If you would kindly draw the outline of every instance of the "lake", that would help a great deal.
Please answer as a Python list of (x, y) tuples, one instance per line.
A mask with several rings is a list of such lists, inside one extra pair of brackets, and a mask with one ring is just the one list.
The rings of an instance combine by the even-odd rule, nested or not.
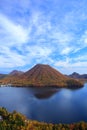
[(30, 119), (41, 121), (53, 123), (71, 123), (81, 121), (87, 121), (87, 84), (85, 84), (83, 88), (73, 90), (69, 89), (59, 89), (53, 88), (55, 89), (50, 88), (44, 89), (26, 88), (7, 87), (1, 87), (0, 90), (0, 106), (2, 107), (6, 107), (8, 111), (13, 112), (11, 111), (15, 110), (24, 114)]

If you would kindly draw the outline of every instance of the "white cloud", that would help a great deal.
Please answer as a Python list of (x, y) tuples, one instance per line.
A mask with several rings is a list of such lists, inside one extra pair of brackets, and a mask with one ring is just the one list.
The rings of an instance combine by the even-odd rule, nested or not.
[(76, 61), (86, 61), (87, 57), (87, 54), (83, 54), (85, 55), (80, 55), (76, 58), (73, 59)]
[[(40, 39), (36, 39), (38, 37), (35, 37), (43, 33), (43, 29), (42, 31), (43, 25), (45, 30), (45, 25), (47, 29), (47, 26), (43, 23), (40, 27), (38, 21), (38, 19), (39, 15), (35, 16), (37, 17), (33, 24), (32, 22), (27, 29), (23, 27), (24, 26), (18, 25), (14, 23), (9, 19), (5, 16), (1, 14), (0, 15), (0, 28), (1, 28), (0, 32), (2, 36), (1, 38), (0, 36), (0, 43), (4, 43), (2, 44), (0, 44), (0, 60), (3, 62), (0, 65), (1, 68), (10, 68), (15, 67), (28, 65), (33, 59), (34, 61), (41, 60), (39, 61), (44, 60), (50, 59), (49, 56), (52, 52), (52, 48), (48, 48), (48, 46), (46, 46), (42, 45), (42, 41), (39, 43), (36, 42)], [(36, 26), (36, 31), (34, 36), (30, 35), (30, 32), (33, 31), (33, 25)], [(32, 41), (34, 41), (34, 44), (32, 44)], [(32, 38), (36, 38), (34, 39)]]
[(37, 57), (48, 57), (51, 53), (52, 52), (51, 48), (44, 47), (38, 46), (32, 46), (30, 47), (26, 47), (26, 51), (32, 56)]
[(61, 67), (69, 67), (70, 65), (70, 59), (68, 57), (64, 60), (60, 60), (55, 62), (54, 65), (54, 66)]
[[(29, 65), (30, 64), (39, 62), (44, 63), (46, 62), (53, 65), (60, 67), (70, 69), (68, 68), (86, 67), (87, 64), (85, 59), (87, 59), (84, 55), (81, 59), (80, 56), (72, 58), (68, 58), (73, 55), (72, 54), (74, 55), (79, 52), (86, 47), (87, 47), (87, 27), (86, 23), (87, 17), (87, 12), (85, 7), (85, 12), (83, 6), (85, 4), (80, 4), (77, 2), (73, 2), (72, 8), (66, 10), (64, 9), (70, 5), (63, 4), (63, 6), (59, 0), (59, 4), (61, 4), (63, 10), (60, 10), (58, 6), (57, 7), (56, 4), (57, 0), (56, 2), (52, 2), (56, 7), (54, 9), (53, 5), (49, 6), (40, 1), (38, 2), (27, 0), (25, 1), (21, 0), (19, 3), (17, 0), (14, 2), (9, 2), (9, 5), (6, 7), (9, 7), (8, 15), (6, 15), (6, 12), (2, 14), (0, 12), (0, 59), (2, 62), (0, 66), (4, 68), (9, 67), (13, 67)], [(43, 9), (42, 7), (42, 3), (44, 4)], [(83, 7), (79, 9), (80, 5), (81, 6)], [(54, 10), (51, 10), (52, 6)], [(10, 12), (13, 10), (13, 13)], [(49, 12), (45, 11), (49, 10)], [(65, 2), (68, 4), (70, 3)], [(60, 13), (57, 12), (60, 11)], [(83, 3), (85, 2), (80, 2)], [(66, 58), (64, 57), (67, 56)]]
[(87, 61), (82, 61), (84, 62), (78, 61), (80, 62), (72, 63), (71, 67), (83, 67), (81, 68), (86, 67), (87, 67)]
[(31, 61), (37, 62), (37, 60), (40, 64), (41, 61), (47, 62), (45, 61), (52, 61), (49, 57), (49, 56), (52, 52), (53, 51), (49, 48), (38, 46), (33, 46), (35, 45), (28, 47), (27, 45), (24, 49), (22, 46), (21, 50), (22, 48), (24, 52), (23, 54), (18, 53), (18, 50), (14, 50), (12, 51), (10, 47), (1, 46), (0, 49), (1, 50), (0, 53), (0, 61), (2, 61), (0, 65), (0, 68), (5, 68), (20, 67), (18, 66), (22, 67), (26, 65), (30, 65), (29, 64), (33, 62)]
[[(25, 60), (26, 58), (27, 64), (30, 64), (28, 63), (29, 61), (32, 62), (33, 60), (34, 64), (39, 63), (47, 64), (48, 63), (49, 65), (49, 62), (52, 63), (52, 58), (50, 58), (50, 54), (51, 55), (53, 51), (52, 48), (44, 47), (45, 46), (34, 45), (36, 46), (32, 45), (34, 46), (26, 47), (26, 53), (27, 51), (26, 55)], [(28, 62), (27, 59), (29, 59), (29, 60)]]
[(0, 47), (1, 52), (0, 50), (0, 59), (1, 63), (0, 64), (0, 68), (9, 68), (21, 66), (25, 65), (26, 62), (25, 62), (23, 58), (25, 58), (21, 55), (20, 55), (17, 53), (11, 51), (10, 48), (6, 47), (2, 47), (1, 49)]
[(65, 47), (61, 52), (62, 56), (63, 54), (68, 55), (71, 51), (72, 53), (73, 48), (69, 47)]
[(81, 48), (87, 47), (87, 31), (86, 29), (81, 37), (80, 42), (81, 43), (83, 44), (83, 47)]
[(79, 67), (83, 67), (81, 68), (86, 67), (87, 67), (87, 61), (84, 61), (82, 56), (80, 59), (80, 57), (74, 58), (70, 58), (66, 57), (65, 60), (62, 60), (56, 61), (54, 65), (56, 66), (63, 67), (77, 67), (75, 68)]
[(29, 37), (28, 36), (28, 31), (20, 25), (17, 25), (10, 20), (5, 16), (1, 14), (0, 15), (0, 29), (1, 27), (0, 34), (1, 34), (0, 39), (0, 44), (3, 44), (1, 43), (8, 45), (6, 44), (11, 45), (16, 45), (20, 44), (25, 43), (27, 42)]
[[(83, 57), (80, 58), (80, 56), (76, 58), (70, 58), (66, 57), (65, 60), (61, 60), (57, 61), (54, 62), (54, 66), (58, 69), (59, 67), (61, 72), (69, 74), (74, 72), (83, 73), (83, 72), (86, 73), (87, 69), (87, 62), (86, 60), (85, 62)], [(84, 57), (87, 58), (87, 56)]]

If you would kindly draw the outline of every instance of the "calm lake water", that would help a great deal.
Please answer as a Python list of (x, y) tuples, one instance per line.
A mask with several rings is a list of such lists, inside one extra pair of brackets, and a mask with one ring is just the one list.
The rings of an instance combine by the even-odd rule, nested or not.
[(38, 89), (24, 88), (6, 87), (0, 88), (0, 106), (2, 107), (6, 107), (8, 111), (12, 111), (15, 110), (24, 114), (30, 119), (47, 122), (56, 123), (69, 123), (81, 121), (87, 121), (87, 84), (85, 84), (83, 88), (73, 90), (67, 89)]

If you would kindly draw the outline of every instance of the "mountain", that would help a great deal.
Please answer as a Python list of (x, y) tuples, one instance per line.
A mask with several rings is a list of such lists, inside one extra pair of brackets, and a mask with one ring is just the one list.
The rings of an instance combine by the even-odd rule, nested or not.
[(19, 76), (25, 72), (22, 71), (14, 70), (8, 74), (11, 76)]
[(68, 78), (61, 74), (61, 73), (50, 66), (48, 65), (38, 64), (33, 67), (33, 68), (26, 72), (22, 75), (21, 75), (24, 80), (25, 78), (29, 85), (30, 84), (32, 86), (55, 86), (59, 84), (60, 84), (61, 87), (62, 85), (63, 87), (64, 83), (63, 81)]
[(80, 78), (80, 74), (75, 72), (74, 72), (70, 75), (69, 76), (69, 77), (74, 78)]
[(87, 74), (84, 74), (80, 76), (84, 79), (87, 79)]
[(83, 79), (87, 79), (87, 74), (82, 74), (82, 75), (78, 73), (75, 72), (70, 75), (68, 76), (72, 78)]
[(12, 84), (12, 85), (16, 82), (18, 82), (18, 79), (21, 79), (19, 78), (21, 74), (22, 75), (24, 72), (16, 70), (14, 70), (5, 76), (2, 77), (4, 78), (0, 78), (0, 84)]
[(20, 75), (17, 75), (9, 76), (5, 78), (1, 81), (0, 81), (3, 85), (4, 82), (4, 84), (8, 84), (11, 83), (13, 87), (14, 86), (21, 87), (21, 86), (26, 87), (75, 87), (73, 88), (77, 87), (81, 87), (83, 84), (77, 80), (70, 78), (62, 74), (58, 71), (50, 66), (48, 65), (38, 64), (36, 65), (32, 68), (26, 72)]
[(8, 75), (6, 74), (0, 74), (0, 79), (2, 79), (6, 77)]

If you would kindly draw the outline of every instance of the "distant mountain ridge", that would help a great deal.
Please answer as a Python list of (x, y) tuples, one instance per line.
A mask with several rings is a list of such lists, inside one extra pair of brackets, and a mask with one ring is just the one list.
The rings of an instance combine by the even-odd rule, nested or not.
[(83, 79), (87, 79), (87, 74), (81, 74), (74, 72), (70, 75), (68, 76), (72, 78)]
[(6, 74), (0, 74), (0, 79), (2, 79), (6, 77), (8, 75)]
[(24, 73), (23, 71), (13, 70), (13, 71), (9, 73), (9, 75), (14, 76), (18, 76)]
[(18, 71), (14, 71), (12, 72), (7, 76), (1, 80), (0, 81), (1, 84), (7, 84), (11, 83), (13, 87), (14, 86), (21, 87), (21, 86), (26, 87), (66, 87), (64, 88), (69, 87), (79, 87), (83, 86), (83, 84), (77, 80), (70, 78), (69, 77), (64, 75), (55, 69), (48, 65), (38, 64), (36, 65), (32, 68), (26, 72), (19, 74), (18, 74), (19, 72)]

